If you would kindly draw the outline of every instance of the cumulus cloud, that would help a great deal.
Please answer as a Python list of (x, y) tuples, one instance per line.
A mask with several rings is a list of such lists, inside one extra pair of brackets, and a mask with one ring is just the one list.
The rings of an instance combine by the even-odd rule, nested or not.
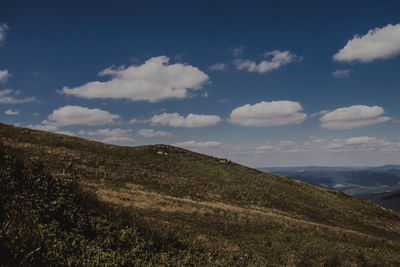
[(169, 132), (163, 131), (157, 131), (153, 129), (141, 129), (136, 133), (140, 136), (145, 137), (169, 137), (173, 136), (173, 134)]
[(7, 30), (8, 30), (8, 28), (7, 24), (0, 24), (0, 43), (5, 39)]
[(237, 108), (232, 111), (228, 120), (230, 123), (243, 126), (273, 126), (291, 124), (299, 124), (303, 122), (307, 117), (306, 113), (301, 112), (303, 108), (300, 103), (291, 101), (284, 100), (282, 101), (262, 102), (252, 105), (248, 104), (241, 106)]
[(337, 130), (344, 129), (348, 129), (370, 125), (383, 122), (390, 120), (390, 117), (382, 116), (384, 112), (384, 108), (377, 106), (354, 105), (349, 107), (339, 108), (334, 110), (320, 117), (321, 127), (324, 128)]
[(208, 67), (210, 70), (217, 71), (223, 71), (228, 69), (228, 66), (224, 63), (218, 63), (213, 65), (212, 65)]
[(101, 98), (128, 99), (134, 101), (144, 101), (155, 102), (173, 98), (182, 99), (188, 97), (189, 91), (199, 90), (210, 77), (194, 66), (177, 63), (168, 66), (169, 58), (165, 56), (154, 57), (148, 60), (144, 64), (137, 66), (131, 66), (127, 68), (122, 67), (116, 68), (107, 68), (99, 73), (100, 76), (111, 75), (111, 80), (105, 82), (97, 81), (92, 82), (73, 88), (63, 87), (62, 93), (88, 99), (95, 98)]
[(19, 113), (19, 111), (17, 110), (14, 111), (10, 109), (9, 109), (5, 111), (5, 114), (8, 115), (18, 115)]
[(350, 77), (350, 73), (353, 71), (349, 69), (339, 69), (332, 72), (332, 75), (336, 78), (346, 78)]
[(135, 138), (133, 137), (130, 129), (122, 129), (118, 128), (114, 129), (104, 128), (106, 129), (100, 129), (93, 131), (79, 131), (78, 133), (82, 135), (95, 136), (103, 137), (102, 141), (109, 143), (127, 142), (131, 142), (135, 141)]
[(293, 62), (297, 62), (302, 60), (302, 58), (296, 55), (289, 51), (273, 50), (275, 51), (265, 52), (264, 54), (265, 60), (262, 60), (258, 65), (255, 61), (240, 59), (234, 60), (235, 65), (238, 70), (246, 70), (249, 72), (257, 72), (261, 74), (267, 72), (271, 71)]
[(184, 117), (179, 114), (175, 112), (176, 113), (164, 113), (157, 115), (155, 115), (149, 120), (152, 125), (160, 125), (174, 127), (185, 127), (189, 128), (200, 127), (204, 127), (216, 125), (222, 119), (218, 116), (214, 115), (199, 115), (191, 113), (185, 117)]
[(48, 120), (42, 121), (42, 125), (62, 126), (77, 125), (97, 125), (113, 123), (120, 116), (112, 114), (107, 111), (95, 108), (91, 109), (85, 107), (68, 105), (55, 110), (48, 116)]
[(0, 104), (16, 104), (32, 102), (36, 100), (36, 98), (35, 97), (17, 98), (16, 97), (19, 93), (18, 91), (14, 91), (10, 89), (3, 89), (5, 90), (0, 90)]
[(7, 69), (3, 70), (0, 70), (0, 83), (4, 83), (7, 82), (8, 78), (12, 76), (8, 71)]
[(368, 33), (362, 36), (356, 35), (350, 40), (346, 44), (340, 51), (333, 56), (333, 60), (348, 62), (357, 61), (363, 63), (371, 62), (377, 59), (385, 59), (394, 57), (400, 53), (400, 24), (393, 25), (389, 24), (386, 26), (381, 28), (377, 28), (369, 30)]
[(192, 140), (190, 141), (181, 142), (173, 144), (173, 146), (181, 147), (184, 148), (188, 149), (207, 148), (213, 148), (221, 146), (221, 143), (216, 141), (197, 142)]

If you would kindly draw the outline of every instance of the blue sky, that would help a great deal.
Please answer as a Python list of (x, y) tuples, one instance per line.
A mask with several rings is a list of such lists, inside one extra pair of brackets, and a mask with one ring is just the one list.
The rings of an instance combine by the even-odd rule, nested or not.
[(339, 165), (379, 165), (400, 162), (400, 74), (400, 3), (396, 1), (338, 1), (330, 3), (319, 1), (151, 1), (144, 3), (129, 1), (25, 1), (0, 1), (0, 121), (4, 123), (68, 134), (116, 144), (133, 146), (147, 144), (166, 143), (225, 158), (250, 166)]

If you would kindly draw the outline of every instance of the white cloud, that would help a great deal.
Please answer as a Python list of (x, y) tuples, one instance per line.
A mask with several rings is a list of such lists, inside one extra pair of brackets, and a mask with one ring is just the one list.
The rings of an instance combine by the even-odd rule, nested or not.
[(28, 97), (20, 99), (15, 97), (15, 95), (18, 95), (19, 91), (14, 91), (10, 89), (3, 89), (5, 90), (0, 90), (0, 104), (16, 104), (32, 102), (36, 100), (36, 98), (34, 97)]
[(363, 136), (361, 137), (355, 137), (349, 138), (345, 140), (344, 144), (349, 145), (357, 145), (361, 144), (370, 143), (373, 141), (374, 141), (378, 138), (374, 137)]
[(41, 123), (44, 125), (65, 126), (72, 125), (97, 125), (113, 123), (120, 116), (112, 114), (107, 111), (95, 108), (91, 109), (85, 107), (68, 105), (55, 110), (48, 116), (48, 120), (45, 120)]
[(4, 40), (6, 36), (6, 32), (8, 29), (8, 28), (7, 24), (0, 24), (0, 43)]
[(51, 131), (53, 132), (58, 130), (58, 127), (54, 125), (27, 125), (26, 127), (31, 129), (38, 130), (47, 131)]
[(353, 71), (349, 69), (337, 69), (339, 70), (335, 70), (332, 74), (335, 78), (347, 78), (349, 77), (351, 72)]
[(0, 70), (0, 83), (4, 83), (7, 82), (8, 78), (12, 76), (8, 71), (7, 69), (3, 70)]
[(368, 151), (391, 152), (400, 151), (400, 142), (390, 141), (384, 139), (366, 136), (360, 136), (356, 137), (352, 137), (345, 139), (334, 139), (330, 140), (324, 139), (314, 139), (307, 142), (296, 144), (292, 141), (289, 145), (286, 141), (280, 141), (278, 146), (266, 145), (268, 146), (261, 146), (255, 149), (247, 150), (250, 153), (255, 150), (257, 154), (264, 153), (270, 154), (273, 153), (316, 153), (359, 152)]
[(130, 142), (136, 141), (134, 137), (133, 137), (131, 133), (132, 132), (129, 128), (128, 130), (119, 128), (113, 129), (106, 128), (104, 129), (100, 129), (93, 131), (79, 131), (78, 133), (81, 135), (96, 136), (103, 137), (102, 141), (105, 142), (109, 143)]
[(347, 62), (358, 61), (364, 63), (372, 62), (377, 59), (385, 59), (394, 57), (400, 53), (400, 24), (393, 25), (389, 24), (382, 28), (377, 28), (369, 30), (368, 33), (363, 36), (356, 35), (350, 40), (347, 43), (340, 51), (333, 56), (333, 59), (337, 61), (343, 61)]
[(72, 88), (63, 87), (62, 93), (84, 98), (112, 98), (119, 99), (123, 98), (135, 101), (144, 101), (155, 102), (167, 99), (174, 98), (182, 99), (188, 97), (189, 91), (199, 90), (202, 86), (210, 78), (197, 68), (190, 65), (186, 65), (178, 63), (168, 66), (169, 58), (165, 56), (154, 57), (148, 60), (144, 64), (137, 66), (131, 66), (127, 68), (122, 67), (116, 68), (107, 68), (99, 73), (100, 76), (111, 75), (112, 79), (106, 82), (94, 81), (78, 87)]
[(75, 136), (75, 133), (71, 131), (67, 131), (63, 130), (61, 131), (55, 131), (55, 133), (66, 135), (73, 136)]
[(331, 141), (331, 142), (327, 144), (327, 149), (336, 152), (365, 152), (372, 151), (389, 152), (393, 152), (400, 151), (400, 142), (387, 141), (387, 140), (374, 137), (364, 136), (359, 137), (353, 137), (343, 140), (339, 139), (335, 139)]
[(273, 126), (291, 124), (300, 124), (307, 118), (306, 114), (301, 112), (303, 108), (300, 103), (284, 100), (283, 101), (261, 102), (253, 105), (247, 104), (239, 107), (233, 110), (230, 115), (229, 120), (230, 123), (239, 125), (244, 126)]
[(279, 146), (284, 147), (291, 146), (295, 144), (293, 141), (292, 141), (283, 140), (279, 142)]
[(246, 70), (249, 72), (257, 72), (261, 74), (267, 72), (268, 72), (293, 62), (301, 61), (303, 58), (296, 55), (289, 51), (273, 50), (275, 51), (265, 52), (264, 56), (266, 59), (257, 64), (256, 62), (250, 60), (238, 59), (233, 62), (238, 70)]
[(390, 117), (382, 116), (384, 112), (384, 108), (377, 106), (354, 105), (349, 107), (339, 108), (334, 110), (324, 115), (320, 119), (322, 128), (332, 129), (337, 130), (344, 129), (348, 129), (370, 125), (383, 122), (390, 120)]
[(173, 134), (169, 132), (163, 131), (156, 131), (153, 129), (141, 129), (136, 133), (140, 136), (147, 137), (169, 137), (173, 136)]
[(219, 142), (214, 141), (198, 142), (192, 140), (190, 141), (181, 142), (173, 144), (173, 146), (181, 147), (184, 148), (189, 149), (208, 148), (215, 148), (220, 146), (222, 144)]
[(215, 71), (223, 71), (228, 69), (228, 66), (224, 63), (219, 63), (209, 66), (209, 69)]
[(264, 146), (257, 147), (256, 150), (259, 154), (259, 152), (274, 151), (275, 149), (273, 146), (269, 145), (262, 145)]
[(17, 110), (14, 111), (10, 109), (9, 109), (5, 111), (5, 114), (8, 115), (18, 115), (19, 113), (19, 111)]
[(185, 117), (184, 117), (179, 114), (175, 112), (176, 113), (163, 113), (159, 115), (155, 115), (149, 120), (152, 125), (161, 125), (173, 127), (185, 127), (189, 128), (200, 127), (204, 127), (216, 125), (222, 119), (218, 116), (214, 115), (199, 115), (191, 113)]

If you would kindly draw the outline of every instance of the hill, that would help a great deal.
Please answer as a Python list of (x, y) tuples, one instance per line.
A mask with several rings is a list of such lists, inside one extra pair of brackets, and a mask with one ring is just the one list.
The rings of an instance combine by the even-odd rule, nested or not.
[[(165, 145), (126, 147), (110, 145), (74, 137), (0, 124), (2, 205), (1, 210), (1, 250), (7, 254), (8, 263), (31, 263), (45, 262), (55, 264), (68, 261), (72, 264), (126, 264), (221, 265), (334, 266), (338, 265), (387, 266), (400, 264), (400, 214), (373, 203), (330, 190), (280, 176), (248, 168), (232, 162)], [(19, 208), (24, 216), (18, 213)]]
[(384, 192), (367, 192), (360, 195), (358, 196), (361, 198), (373, 201), (387, 208), (389, 208), (395, 210), (400, 211), (400, 188), (399, 190), (397, 186), (397, 190), (392, 190)]

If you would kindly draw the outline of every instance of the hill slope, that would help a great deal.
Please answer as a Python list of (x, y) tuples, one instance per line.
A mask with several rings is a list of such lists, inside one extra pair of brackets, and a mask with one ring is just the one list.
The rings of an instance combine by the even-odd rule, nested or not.
[[(314, 265), (353, 265), (394, 265), (400, 263), (400, 214), (383, 208), (371, 202), (283, 177), (248, 168), (228, 161), (207, 156), (170, 146), (163, 145), (132, 147), (113, 146), (74, 137), (16, 127), (0, 124), (0, 141), (7, 150), (22, 156), (25, 163), (39, 160), (46, 171), (54, 177), (63, 177), (66, 163), (72, 163), (79, 178), (80, 189), (95, 191), (103, 204), (123, 210), (132, 217), (130, 226), (140, 230), (141, 242), (154, 244), (154, 235), (166, 252), (162, 254), (159, 249), (150, 248), (140, 255), (151, 255), (146, 259), (176, 261), (181, 264), (190, 260), (195, 264), (202, 265), (217, 261), (223, 265), (235, 264)], [(181, 245), (169, 247), (168, 243)]]

